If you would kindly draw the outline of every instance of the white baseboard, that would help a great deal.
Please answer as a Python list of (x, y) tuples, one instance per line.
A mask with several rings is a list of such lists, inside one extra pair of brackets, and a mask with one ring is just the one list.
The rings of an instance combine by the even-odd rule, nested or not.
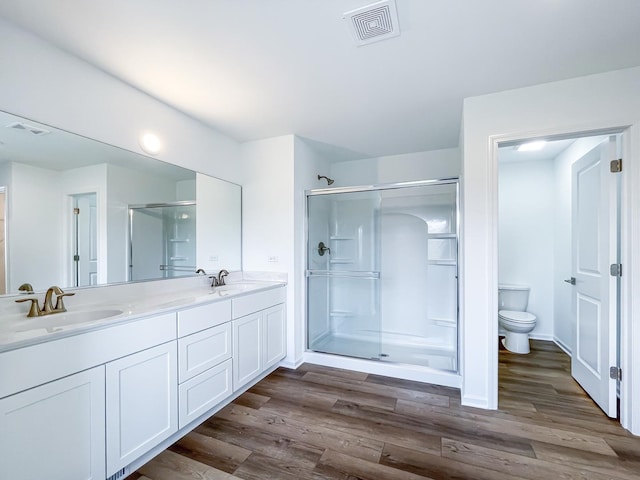
[(490, 409), (488, 402), (486, 397), (479, 397), (471, 395), (461, 395), (461, 405), (471, 407), (485, 409), (485, 410)]
[(529, 334), (529, 338), (537, 340), (550, 341), (555, 341), (554, 336), (549, 334), (542, 334), (534, 332), (533, 332)]
[(293, 370), (297, 369), (298, 367), (304, 363), (304, 359), (302, 358), (301, 358), (294, 361), (287, 360), (286, 358), (280, 362), (279, 366), (285, 368)]
[(572, 352), (570, 348), (563, 342), (556, 337), (554, 337), (553, 340), (556, 345), (564, 351), (567, 355), (571, 356), (572, 354)]

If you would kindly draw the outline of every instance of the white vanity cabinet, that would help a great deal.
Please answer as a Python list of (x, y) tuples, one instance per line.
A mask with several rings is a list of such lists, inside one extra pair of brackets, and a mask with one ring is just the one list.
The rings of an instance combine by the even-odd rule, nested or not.
[(214, 407), (232, 394), (232, 365), (231, 301), (227, 300), (200, 306), (178, 312), (178, 354), (179, 428), (183, 428), (191, 422)]
[(278, 363), (286, 354), (286, 342), (285, 288), (277, 288), (232, 300), (233, 326), (233, 388), (235, 392), (269, 368)]
[(103, 480), (105, 476), (105, 426), (104, 419), (105, 397), (105, 372), (103, 365), (0, 399), (0, 479)]
[(241, 294), (224, 299), (212, 295), (210, 302), (161, 313), (149, 309), (147, 315), (108, 325), (100, 325), (83, 332), (0, 352), (0, 479), (101, 480), (120, 477), (137, 468), (192, 429), (196, 422), (210, 415), (279, 362), (285, 355), (285, 287), (279, 286)]
[(176, 340), (109, 362), (106, 366), (107, 477), (112, 475), (153, 448), (178, 430), (177, 405), (177, 347)]

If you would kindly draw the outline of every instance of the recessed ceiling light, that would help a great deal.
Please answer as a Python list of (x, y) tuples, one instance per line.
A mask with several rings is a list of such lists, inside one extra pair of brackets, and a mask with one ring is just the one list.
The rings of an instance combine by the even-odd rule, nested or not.
[(139, 136), (139, 141), (140, 145), (145, 152), (151, 155), (155, 155), (159, 153), (162, 147), (161, 141), (158, 136), (153, 133), (149, 132), (145, 132)]
[(546, 144), (547, 142), (543, 140), (539, 141), (534, 141), (522, 144), (517, 147), (517, 151), (525, 152), (530, 151), (538, 151), (542, 149)]

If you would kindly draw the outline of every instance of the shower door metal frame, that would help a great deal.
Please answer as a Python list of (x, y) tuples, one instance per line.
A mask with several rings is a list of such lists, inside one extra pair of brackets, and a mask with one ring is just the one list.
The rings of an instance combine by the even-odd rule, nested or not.
[[(456, 216), (455, 228), (456, 236), (456, 270), (455, 274), (456, 282), (456, 368), (453, 373), (459, 374), (461, 362), (461, 344), (460, 313), (460, 280), (459, 276), (460, 262), (460, 231), (461, 219), (460, 196), (460, 177), (444, 177), (446, 178), (390, 183), (343, 187), (330, 187), (318, 189), (305, 190), (305, 221), (304, 225), (305, 237), (305, 260), (306, 264), (305, 273), (305, 320), (304, 324), (305, 346), (305, 351), (313, 352), (309, 347), (308, 325), (309, 317), (309, 279), (313, 274), (313, 270), (309, 270), (309, 198), (315, 196), (349, 193), (402, 189), (407, 188), (456, 184), (456, 204), (455, 208)], [(377, 273), (375, 272), (362, 272), (366, 273)], [(328, 353), (328, 355), (340, 355)]]

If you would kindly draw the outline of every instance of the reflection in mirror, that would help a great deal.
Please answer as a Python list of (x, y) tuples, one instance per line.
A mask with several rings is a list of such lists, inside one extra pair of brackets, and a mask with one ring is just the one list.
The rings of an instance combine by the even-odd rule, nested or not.
[[(0, 111), (0, 258), (0, 293), (16, 293), (22, 283), (31, 283), (35, 290), (45, 290), (52, 285), (66, 287), (99, 285), (135, 280), (155, 279), (194, 274), (196, 267), (212, 272), (223, 268), (241, 270), (241, 187), (218, 179), (6, 113)], [(133, 211), (145, 216), (142, 227), (132, 229), (131, 219)], [(186, 208), (189, 203), (191, 211), (168, 208), (169, 204)], [(145, 255), (145, 261), (134, 268), (135, 262)], [(152, 210), (150, 205), (166, 205), (159, 210)]]

